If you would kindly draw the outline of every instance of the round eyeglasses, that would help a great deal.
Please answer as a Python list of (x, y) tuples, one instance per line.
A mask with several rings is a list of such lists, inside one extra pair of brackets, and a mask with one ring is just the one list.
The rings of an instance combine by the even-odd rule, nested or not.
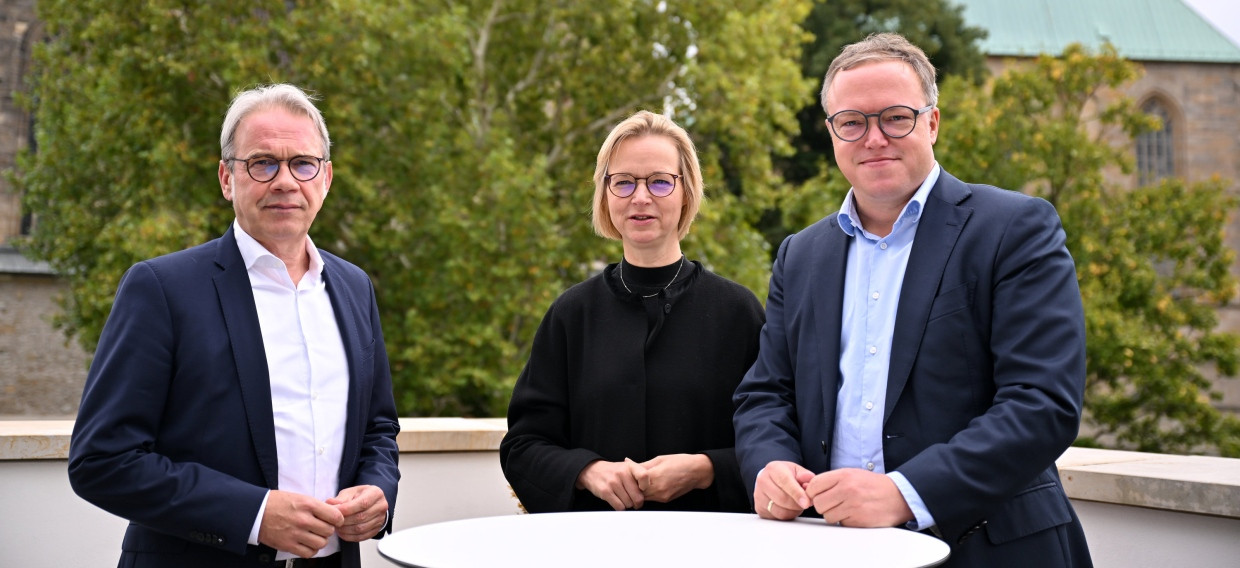
[(934, 108), (934, 103), (917, 110), (904, 105), (897, 105), (886, 108), (877, 113), (864, 113), (854, 110), (842, 110), (826, 118), (834, 133), (841, 141), (848, 142), (857, 141), (867, 135), (869, 128), (869, 117), (875, 117), (882, 133), (891, 138), (903, 138), (912, 133), (916, 125), (918, 116), (927, 112)]
[(259, 156), (247, 159), (235, 158), (228, 158), (227, 161), (235, 161), (244, 163), (249, 176), (256, 182), (263, 183), (273, 180), (278, 174), (281, 164), (287, 161), (289, 171), (293, 178), (299, 181), (305, 182), (313, 180), (319, 173), (324, 158), (309, 156), (295, 156), (286, 160), (280, 160), (270, 156)]
[(672, 194), (676, 186), (676, 181), (681, 176), (668, 173), (654, 173), (644, 178), (639, 178), (629, 174), (618, 173), (605, 176), (604, 181), (610, 192), (617, 197), (622, 198), (630, 197), (636, 190), (638, 181), (644, 181), (649, 192), (656, 197), (666, 197)]

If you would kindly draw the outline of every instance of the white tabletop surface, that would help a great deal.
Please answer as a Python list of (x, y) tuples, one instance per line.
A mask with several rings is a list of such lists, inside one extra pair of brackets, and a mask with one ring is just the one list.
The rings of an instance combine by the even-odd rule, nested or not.
[(588, 512), (499, 516), (435, 523), (394, 532), (378, 542), (379, 554), (398, 565), (421, 568), (542, 567), (606, 567), (711, 566), (843, 567), (870, 566), (894, 568), (935, 566), (948, 558), (949, 548), (944, 542), (926, 535), (895, 528), (864, 529), (830, 526), (820, 519), (799, 519), (789, 522), (764, 520), (753, 514), (627, 511), (623, 512)]

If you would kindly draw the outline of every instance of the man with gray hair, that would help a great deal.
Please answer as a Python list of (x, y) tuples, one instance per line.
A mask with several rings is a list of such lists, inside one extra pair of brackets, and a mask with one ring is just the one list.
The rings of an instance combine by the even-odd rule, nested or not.
[(830, 524), (851, 527), (905, 527), (939, 537), (952, 547), (948, 567), (1087, 567), (1092, 564), (1082, 529), (1057, 475), (1055, 461), (1078, 435), (1085, 379), (1085, 325), (1075, 270), (1058, 215), (1050, 203), (1013, 191), (962, 182), (940, 168), (933, 154), (940, 119), (934, 68), (921, 50), (897, 34), (877, 34), (844, 48), (828, 69), (821, 92), (838, 168), (853, 186), (838, 211), (782, 242), (774, 263), (759, 356), (735, 392), (736, 453), (756, 510), (763, 518), (788, 520), (804, 514), (819, 514)]
[(237, 219), (222, 237), (189, 249), (137, 263), (123, 276), (88, 375), (70, 447), (69, 476), (77, 495), (129, 521), (119, 565), (130, 567), (360, 567), (358, 542), (390, 532), (399, 476), (396, 437), (399, 427), (373, 286), (363, 270), (315, 246), (307, 233), (331, 186), (330, 140), (322, 116), (309, 97), (294, 85), (276, 84), (245, 91), (235, 97), (223, 123), (218, 178), (223, 197), (232, 203)]

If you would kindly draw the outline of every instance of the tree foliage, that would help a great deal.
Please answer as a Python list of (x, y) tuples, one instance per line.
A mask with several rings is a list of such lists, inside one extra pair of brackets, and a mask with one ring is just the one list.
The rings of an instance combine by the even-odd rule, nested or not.
[(1139, 75), (1140, 67), (1119, 57), (1109, 45), (1096, 54), (1072, 45), (1059, 57), (1042, 56), (1030, 64), (1013, 68), (982, 90), (958, 80), (947, 80), (940, 105), (943, 118), (936, 154), (943, 167), (964, 179), (1026, 189), (1049, 200), (1058, 207), (1075, 261), (1086, 311), (1088, 374), (1086, 398), (1087, 422), (1095, 435), (1080, 442), (1146, 451), (1182, 453), (1207, 452), (1240, 457), (1240, 419), (1221, 413), (1210, 404), (1219, 397), (1203, 371), (1211, 369), (1224, 376), (1235, 376), (1240, 362), (1240, 336), (1219, 331), (1216, 308), (1234, 297), (1238, 282), (1228, 271), (1235, 257), (1222, 238), (1228, 212), (1236, 206), (1220, 179), (1191, 184), (1172, 178), (1152, 186), (1127, 189), (1112, 181), (1132, 171), (1131, 138), (1160, 126), (1155, 118), (1139, 112), (1134, 101), (1116, 90)]
[(1094, 55), (1075, 47), (978, 86), (982, 58), (971, 45), (978, 36), (947, 3), (894, 0), (817, 3), (811, 16), (809, 0), (703, 2), (632, 0), (598, 3), (486, 0), (377, 3), (356, 0), (223, 2), (44, 0), (37, 4), (48, 41), (37, 48), (31, 107), (36, 110), (36, 150), (23, 156), (13, 177), (37, 223), (24, 248), (61, 271), (71, 287), (59, 325), (93, 351), (121, 271), (141, 259), (178, 250), (220, 235), (233, 217), (216, 184), (219, 124), (232, 94), (253, 84), (285, 80), (318, 92), (334, 141), (335, 183), (312, 233), (316, 243), (361, 265), (375, 280), (402, 415), (501, 415), (539, 319), (556, 294), (620, 255), (620, 247), (590, 233), (593, 156), (610, 126), (637, 109), (666, 110), (695, 136), (709, 198), (686, 244), (687, 253), (764, 296), (772, 240), (836, 209), (849, 183), (825, 168), (830, 140), (808, 141), (804, 124), (822, 125), (814, 92), (838, 48), (873, 31), (900, 31), (924, 47), (943, 72), (943, 122), (936, 154), (946, 169), (968, 180), (1027, 190), (1054, 201), (1064, 221), (1086, 305), (1089, 367), (1087, 415), (1099, 443), (1150, 451), (1207, 451), (1240, 456), (1240, 425), (1213, 409), (1204, 370), (1236, 375), (1240, 340), (1217, 330), (1213, 307), (1232, 298), (1236, 288), (1221, 230), (1232, 203), (1219, 180), (1190, 185), (1174, 179), (1128, 192), (1108, 181), (1132, 166), (1124, 140), (1157, 124), (1113, 90), (1136, 76), (1137, 69), (1108, 49)]
[(806, 87), (796, 62), (807, 35), (798, 26), (810, 9), (808, 0), (702, 2), (638, 0), (603, 2), (508, 0), (373, 2), (355, 0), (226, 2), (199, 1), (40, 0), (38, 9), (48, 41), (37, 49), (33, 95), (37, 150), (22, 157), (14, 180), (38, 222), (25, 248), (66, 275), (71, 291), (59, 324), (93, 351), (121, 272), (134, 262), (208, 240), (224, 232), (233, 215), (215, 180), (220, 122), (232, 94), (262, 82), (292, 82), (317, 93), (333, 136), (335, 182), (311, 234), (317, 244), (362, 266), (375, 280), (400, 410), (405, 415), (501, 415), (541, 316), (556, 294), (620, 255), (620, 246), (592, 235), (589, 220), (594, 155), (610, 127), (636, 109), (666, 110), (696, 137), (709, 199), (686, 245), (686, 253), (764, 296), (769, 251), (754, 225), (783, 182), (773, 173), (771, 157), (785, 152)]

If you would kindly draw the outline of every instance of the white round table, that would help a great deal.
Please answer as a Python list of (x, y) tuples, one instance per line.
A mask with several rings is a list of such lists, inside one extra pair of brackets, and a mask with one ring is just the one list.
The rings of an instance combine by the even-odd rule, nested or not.
[(753, 514), (626, 511), (562, 513), (486, 517), (430, 524), (398, 531), (378, 541), (378, 553), (398, 565), (417, 568), (546, 567), (611, 567), (702, 566), (853, 567), (918, 568), (938, 565), (949, 557), (949, 545), (930, 536), (896, 528), (865, 529), (830, 526), (820, 519), (799, 519), (788, 522), (764, 520)]

